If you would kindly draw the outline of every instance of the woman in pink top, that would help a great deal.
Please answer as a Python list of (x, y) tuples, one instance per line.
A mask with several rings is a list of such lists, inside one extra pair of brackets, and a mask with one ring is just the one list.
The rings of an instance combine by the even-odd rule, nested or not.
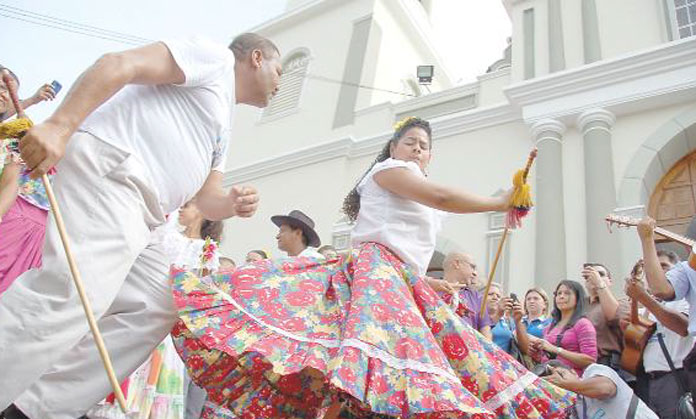
[(536, 360), (545, 361), (555, 358), (572, 368), (580, 375), (586, 367), (596, 361), (597, 357), (596, 331), (591, 322), (584, 317), (587, 299), (582, 285), (576, 281), (564, 280), (559, 283), (554, 293), (554, 305), (552, 313), (552, 322), (544, 331), (544, 339), (537, 339), (530, 341), (529, 346), (532, 357)]

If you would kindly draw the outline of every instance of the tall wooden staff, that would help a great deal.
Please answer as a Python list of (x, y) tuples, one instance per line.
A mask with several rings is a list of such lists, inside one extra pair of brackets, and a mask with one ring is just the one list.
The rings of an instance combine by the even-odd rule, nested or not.
[(517, 172), (513, 178), (514, 191), (512, 198), (512, 208), (508, 211), (504, 230), (493, 263), (484, 292), (480, 311), (480, 315), (483, 317), (486, 307), (488, 297), (488, 293), (494, 277), (501, 253), (510, 229), (513, 229), (521, 226), (521, 218), (525, 217), (532, 206), (531, 193), (530, 185), (526, 181), (533, 162), (537, 156), (537, 149), (535, 148), (530, 153), (525, 168)]
[[(112, 386), (117, 400), (121, 409), (125, 414), (127, 410), (125, 398), (118, 382), (108, 353), (103, 340), (93, 313), (90, 302), (85, 292), (81, 277), (71, 250), (65, 227), (51, 184), (47, 175), (43, 174), (42, 179), (55, 220), (68, 262), (74, 283), (76, 287), (91, 331), (93, 335), (105, 368), (107, 374)], [(17, 113), (17, 118), (21, 118), (25, 120), (25, 126), (31, 126), (31, 122), (24, 112), (18, 99), (15, 82), (7, 70), (2, 70), (2, 78), (7, 87)]]

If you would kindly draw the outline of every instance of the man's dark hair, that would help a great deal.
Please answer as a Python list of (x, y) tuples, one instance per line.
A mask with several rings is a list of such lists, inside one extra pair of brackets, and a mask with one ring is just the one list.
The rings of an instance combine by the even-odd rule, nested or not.
[(657, 252), (657, 256), (660, 257), (665, 256), (663, 257), (669, 258), (668, 259), (672, 265), (674, 265), (680, 262), (680, 258), (675, 252), (667, 250), (658, 250)]
[(300, 230), (302, 234), (301, 235), (303, 244), (306, 248), (309, 244), (309, 239), (302, 228), (289, 224), (287, 224), (289, 228), (293, 231)]
[(247, 57), (250, 52), (256, 49), (260, 50), (265, 58), (271, 58), (274, 53), (280, 55), (280, 52), (278, 48), (273, 42), (266, 38), (255, 33), (243, 33), (236, 37), (229, 46), (229, 48), (233, 53), (237, 61), (240, 61)]

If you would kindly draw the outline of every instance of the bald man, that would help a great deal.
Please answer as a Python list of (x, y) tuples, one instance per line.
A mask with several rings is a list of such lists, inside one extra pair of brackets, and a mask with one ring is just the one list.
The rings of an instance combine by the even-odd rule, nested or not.
[(491, 338), (491, 321), (487, 312), (481, 315), (480, 310), (482, 299), (482, 294), (477, 291), (473, 285), (477, 277), (476, 265), (471, 255), (459, 252), (452, 252), (445, 257), (444, 264), (444, 280), (451, 284), (457, 284), (464, 285), (456, 295), (448, 293), (440, 293), (441, 298), (447, 303), (450, 304), (463, 321), (481, 333), (490, 340)]

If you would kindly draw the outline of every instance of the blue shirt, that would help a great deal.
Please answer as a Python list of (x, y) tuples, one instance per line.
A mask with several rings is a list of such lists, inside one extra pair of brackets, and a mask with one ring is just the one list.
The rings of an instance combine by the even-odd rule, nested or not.
[(511, 347), (511, 341), (513, 337), (514, 325), (511, 320), (502, 317), (495, 325), (491, 330), (492, 335), (492, 339), (494, 343), (506, 352), (510, 353)]
[(686, 299), (689, 304), (689, 321), (688, 330), (690, 335), (696, 335), (696, 271), (689, 267), (688, 262), (684, 261), (677, 264), (670, 270), (666, 273), (666, 277), (674, 289), (675, 295), (675, 300)]
[(528, 334), (534, 336), (538, 338), (543, 338), (543, 330), (550, 324), (552, 320), (549, 316), (549, 318), (542, 317), (535, 319), (530, 322), (525, 316), (522, 321), (526, 328)]

